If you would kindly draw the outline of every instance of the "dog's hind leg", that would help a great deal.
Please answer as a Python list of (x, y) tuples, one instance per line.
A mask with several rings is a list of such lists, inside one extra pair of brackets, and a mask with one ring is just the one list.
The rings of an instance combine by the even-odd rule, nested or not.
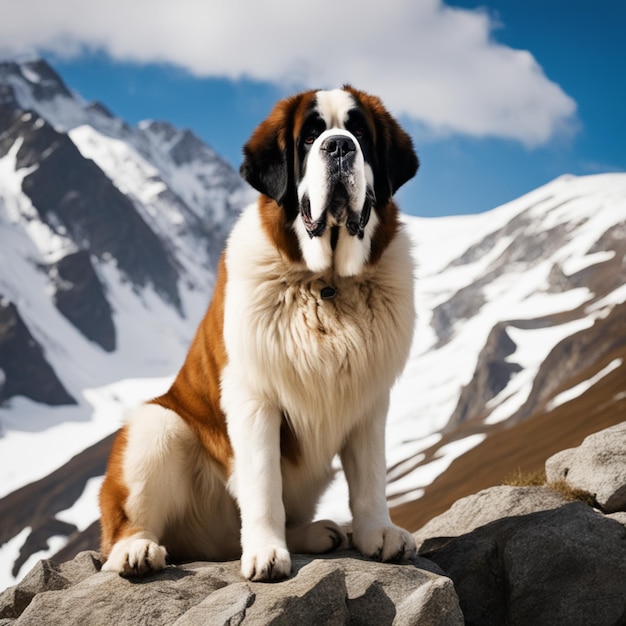
[(154, 404), (146, 404), (132, 412), (125, 427), (119, 433), (114, 444), (100, 496), (102, 535), (102, 551), (108, 558), (102, 570), (117, 572), (125, 576), (142, 574), (164, 568), (166, 564), (167, 549), (161, 544), (168, 524), (180, 515), (188, 501), (191, 484), (189, 477), (190, 460), (199, 443), (184, 421), (174, 412)]
[(319, 520), (311, 523), (294, 526), (287, 526), (286, 533), (287, 544), (290, 551), (303, 554), (319, 554), (347, 548), (349, 544), (347, 535), (339, 525), (330, 520)]

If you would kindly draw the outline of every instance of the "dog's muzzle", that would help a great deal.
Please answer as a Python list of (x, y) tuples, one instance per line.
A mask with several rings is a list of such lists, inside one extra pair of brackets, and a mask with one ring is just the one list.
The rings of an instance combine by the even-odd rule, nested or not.
[(345, 222), (346, 229), (351, 236), (356, 236), (361, 240), (364, 236), (364, 230), (370, 218), (373, 194), (367, 189), (365, 202), (359, 213), (351, 208), (350, 195), (350, 180), (354, 178), (354, 170), (357, 151), (356, 143), (350, 136), (343, 134), (325, 136), (319, 147), (320, 154), (326, 162), (329, 190), (325, 209), (317, 220), (312, 219), (309, 199), (304, 197), (301, 206), (301, 212), (303, 223), (310, 238), (323, 235), (327, 225), (329, 212), (337, 223)]

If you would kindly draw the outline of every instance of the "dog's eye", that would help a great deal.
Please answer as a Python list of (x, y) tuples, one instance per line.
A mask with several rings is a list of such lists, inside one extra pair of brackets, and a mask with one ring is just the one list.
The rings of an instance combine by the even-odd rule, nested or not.
[(365, 135), (365, 131), (363, 127), (359, 126), (357, 126), (352, 131), (354, 136), (359, 139), (363, 138)]
[(316, 139), (319, 135), (318, 133), (314, 131), (310, 131), (309, 133), (305, 135), (304, 142), (305, 144), (309, 145), (313, 144)]

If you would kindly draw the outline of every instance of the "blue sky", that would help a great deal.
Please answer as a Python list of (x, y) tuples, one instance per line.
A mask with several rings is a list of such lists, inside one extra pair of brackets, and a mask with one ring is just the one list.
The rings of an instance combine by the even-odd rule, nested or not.
[(301, 88), (335, 86), (345, 81), (378, 94), (412, 135), (423, 166), (416, 177), (397, 196), (404, 211), (415, 215), (430, 216), (486, 211), (565, 173), (584, 174), (626, 170), (626, 46), (623, 28), (626, 23), (626, 3), (622, 0), (491, 0), (487, 2), (426, 0), (394, 0), (370, 6), (360, 0), (320, 0), (316, 6), (294, 0), (232, 0), (178, 0), (113, 0), (99, 8), (71, 1), (22, 0), (19, 5), (1, 0), (12, 19), (0, 24), (0, 54), (39, 53), (53, 64), (70, 86), (88, 99), (100, 100), (115, 114), (133, 124), (145, 118), (164, 119), (193, 130), (235, 166), (239, 165), (242, 144), (278, 98)]

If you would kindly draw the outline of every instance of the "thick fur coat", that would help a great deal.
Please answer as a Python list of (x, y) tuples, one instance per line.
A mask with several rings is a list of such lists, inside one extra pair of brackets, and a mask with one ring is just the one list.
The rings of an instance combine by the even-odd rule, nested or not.
[(330, 520), (314, 520), (318, 499), (333, 477), (332, 460), (338, 454), (348, 482), (353, 519), (351, 541), (364, 555), (391, 561), (412, 555), (415, 547), (411, 535), (391, 522), (386, 504), (384, 440), (390, 389), (406, 362), (414, 328), (413, 274), (409, 240), (399, 223), (392, 194), (417, 171), (418, 163), (411, 141), (376, 98), (348, 87), (334, 91), (306, 92), (279, 102), (245, 146), (242, 174), (261, 194), (257, 203), (244, 210), (230, 236), (220, 263), (213, 299), (193, 341), (186, 360), (168, 392), (133, 411), (114, 442), (101, 495), (103, 569), (129, 575), (164, 568), (168, 554), (173, 560), (196, 559), (222, 560), (241, 557), (242, 575), (255, 581), (283, 578), (290, 574), (290, 552), (322, 553), (349, 544), (345, 530)]

